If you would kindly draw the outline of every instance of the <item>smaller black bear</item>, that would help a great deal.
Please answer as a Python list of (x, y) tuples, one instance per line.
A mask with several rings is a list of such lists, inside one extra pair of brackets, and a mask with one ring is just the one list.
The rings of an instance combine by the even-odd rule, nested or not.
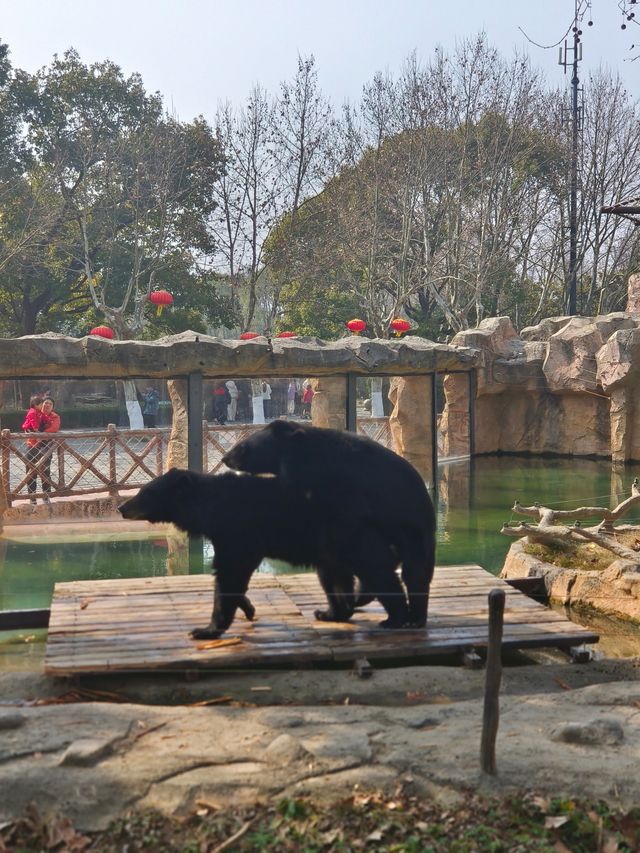
[[(409, 625), (422, 628), (426, 623), (429, 591), (435, 564), (435, 515), (433, 505), (423, 479), (409, 462), (377, 442), (360, 435), (281, 420), (276, 420), (238, 443), (222, 459), (229, 468), (253, 474), (273, 473), (285, 487), (310, 509), (329, 528), (336, 526), (375, 529), (379, 539), (398, 554), (408, 601)], [(362, 606), (373, 598), (367, 591), (372, 589), (363, 576), (356, 606)]]
[(124, 518), (173, 523), (181, 530), (210, 539), (214, 547), (213, 565), (216, 575), (213, 612), (210, 625), (192, 632), (195, 639), (217, 638), (231, 625), (238, 607), (251, 619), (254, 608), (245, 596), (251, 576), (264, 557), (280, 558), (294, 564), (315, 567), (329, 603), (327, 611), (316, 611), (316, 618), (326, 621), (348, 621), (355, 608), (354, 575), (372, 590), (388, 614), (384, 627), (402, 627), (408, 620), (406, 597), (396, 573), (398, 554), (374, 528), (367, 525), (326, 527), (314, 514), (307, 501), (301, 501), (289, 490), (283, 489), (278, 478), (234, 474), (208, 475), (177, 469), (171, 470), (142, 487), (136, 496), (124, 502), (119, 509)]

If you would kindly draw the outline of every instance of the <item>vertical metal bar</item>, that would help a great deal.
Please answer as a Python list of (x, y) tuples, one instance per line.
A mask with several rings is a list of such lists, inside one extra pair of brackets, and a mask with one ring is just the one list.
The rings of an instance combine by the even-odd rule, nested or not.
[(188, 374), (188, 400), (187, 413), (188, 427), (187, 431), (188, 449), (188, 468), (193, 471), (202, 472), (203, 468), (202, 416), (203, 412), (203, 391), (202, 374), (198, 372)]
[(578, 0), (575, 1), (572, 77), (571, 83), (572, 95), (572, 120), (569, 216), (570, 236), (569, 267), (569, 277), (566, 302), (566, 313), (572, 316), (576, 314), (577, 304), (577, 236), (578, 184), (578, 161), (579, 117), (578, 94), (579, 88), (578, 63), (580, 58), (579, 54), (578, 15)]
[(468, 395), (469, 417), (469, 455), (472, 460), (475, 454), (475, 432), (476, 428), (475, 421), (475, 412), (477, 388), (477, 379), (475, 370), (468, 371)]
[(357, 432), (357, 393), (356, 382), (357, 378), (355, 374), (348, 373), (346, 377), (346, 430), (352, 432)]
[(432, 472), (434, 493), (436, 490), (436, 485), (438, 481), (438, 406), (437, 383), (437, 371), (430, 375), (431, 383), (431, 410), (430, 415), (431, 419), (432, 441)]

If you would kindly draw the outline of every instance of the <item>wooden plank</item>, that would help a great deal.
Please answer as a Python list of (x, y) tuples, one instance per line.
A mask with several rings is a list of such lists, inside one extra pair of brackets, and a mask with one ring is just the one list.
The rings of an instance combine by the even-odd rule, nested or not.
[(55, 586), (44, 671), (54, 675), (95, 672), (158, 671), (202, 667), (222, 668), (348, 660), (364, 655), (371, 659), (423, 656), (487, 645), (487, 593), (494, 588), (504, 589), (506, 597), (504, 647), (523, 648), (545, 645), (576, 645), (597, 640), (597, 636), (530, 599), (476, 565), (437, 568), (431, 590), (428, 628), (421, 630), (386, 630), (377, 626), (385, 612), (378, 602), (356, 612), (351, 622), (342, 624), (319, 622), (313, 616), (314, 609), (327, 607), (316, 573), (277, 575), (259, 572), (253, 577), (249, 592), (259, 617), (250, 623), (240, 613), (224, 638), (238, 641), (209, 649), (189, 637), (189, 631), (208, 622), (213, 594), (213, 581), (211, 575), (197, 575), (67, 582)]

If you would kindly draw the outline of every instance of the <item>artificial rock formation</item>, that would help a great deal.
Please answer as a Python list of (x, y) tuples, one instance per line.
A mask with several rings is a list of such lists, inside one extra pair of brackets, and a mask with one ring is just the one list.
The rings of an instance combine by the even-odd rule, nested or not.
[(427, 483), (434, 483), (433, 457), (432, 448), (434, 438), (429, 414), (432, 406), (432, 388), (430, 378), (423, 376), (409, 376), (392, 378), (389, 394), (389, 399), (394, 407), (389, 419), (389, 423), (395, 451), (409, 461), (421, 474)]
[(550, 601), (567, 606), (589, 607), (604, 614), (635, 622), (640, 622), (640, 565), (626, 559), (616, 559), (603, 571), (562, 568), (542, 561), (536, 556), (526, 552), (526, 540), (512, 543), (500, 576), (506, 579), (540, 578), (543, 582)]
[[(475, 410), (475, 452), (480, 453), (502, 452), (612, 457), (614, 463), (640, 459), (640, 403), (636, 401), (635, 389), (640, 378), (640, 315), (630, 312), (588, 318), (580, 317), (548, 318), (537, 326), (524, 329), (517, 335), (508, 318), (488, 318), (478, 328), (458, 333), (452, 343), (480, 350)], [(452, 425), (459, 422), (452, 413), (463, 409), (468, 382), (466, 375), (452, 374), (445, 380), (446, 405), (442, 420), (445, 455), (455, 455), (461, 439)]]

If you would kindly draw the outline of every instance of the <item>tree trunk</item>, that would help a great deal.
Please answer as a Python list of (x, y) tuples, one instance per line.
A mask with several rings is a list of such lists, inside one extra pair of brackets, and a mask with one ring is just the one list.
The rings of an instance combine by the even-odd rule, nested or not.
[(144, 424), (140, 405), (138, 398), (136, 386), (134, 381), (130, 379), (122, 380), (122, 384), (124, 392), (125, 403), (128, 416), (130, 429), (144, 429)]

